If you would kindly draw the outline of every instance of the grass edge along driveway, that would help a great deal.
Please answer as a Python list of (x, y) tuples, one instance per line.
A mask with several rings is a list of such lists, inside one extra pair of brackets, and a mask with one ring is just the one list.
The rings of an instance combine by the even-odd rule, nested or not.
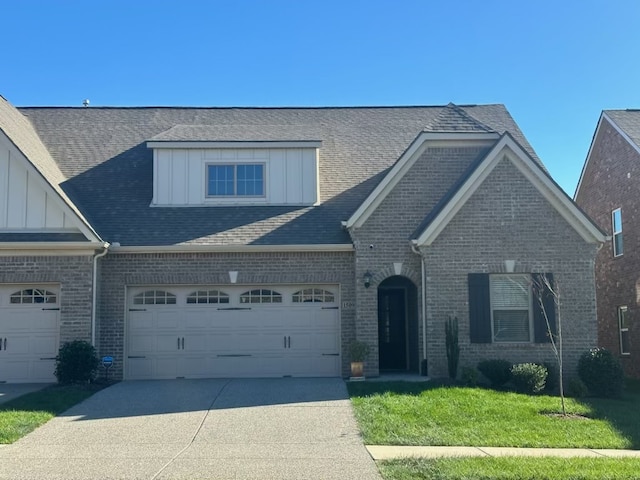
[(560, 401), (558, 397), (546, 395), (533, 396), (478, 388), (439, 386), (432, 383), (392, 382), (348, 383), (349, 392), (365, 444), (376, 445), (451, 445), (524, 447), (640, 449), (640, 388), (633, 383), (622, 399), (567, 399), (567, 407), (572, 416), (568, 418), (559, 417)]
[(41, 390), (29, 393), (9, 401), (0, 405), (0, 444), (10, 444), (21, 438), (54, 417), (91, 396), (106, 385), (94, 384), (89, 385), (54, 385)]

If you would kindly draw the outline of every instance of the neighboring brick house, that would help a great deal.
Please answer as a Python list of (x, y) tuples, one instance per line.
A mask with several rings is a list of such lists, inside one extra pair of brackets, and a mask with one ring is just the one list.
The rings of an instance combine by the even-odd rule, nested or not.
[(619, 356), (627, 375), (640, 379), (640, 218), (638, 214), (640, 210), (640, 110), (607, 110), (602, 112), (585, 162), (574, 198), (576, 202), (611, 238), (598, 253), (596, 260), (596, 290), (599, 345), (610, 350)]
[[(52, 358), (61, 342), (77, 338), (94, 342), (100, 354), (114, 356), (113, 375), (125, 379), (250, 376), (349, 376), (348, 343), (357, 338), (372, 345), (365, 374), (398, 371), (446, 375), (444, 322), (450, 315), (460, 320), (461, 366), (474, 366), (479, 359), (505, 357), (513, 361), (551, 361), (552, 355), (532, 280), (547, 272), (561, 288), (566, 365), (572, 370), (581, 352), (596, 345), (594, 257), (605, 236), (552, 180), (507, 111), (502, 105), (411, 107), (304, 108), (16, 108), (0, 99), (0, 269), (0, 381), (43, 381), (52, 379)], [(545, 292), (541, 292), (553, 324), (557, 315)]]

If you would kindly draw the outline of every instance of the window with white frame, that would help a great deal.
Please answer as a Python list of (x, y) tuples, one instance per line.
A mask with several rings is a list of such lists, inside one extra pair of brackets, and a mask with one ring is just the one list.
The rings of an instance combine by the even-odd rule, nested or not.
[(490, 276), (490, 293), (493, 342), (531, 342), (532, 334), (531, 293), (531, 277), (527, 275), (499, 274)]
[(241, 163), (237, 164), (207, 164), (207, 186), (206, 191), (208, 197), (218, 197), (222, 196), (231, 197), (235, 196), (244, 197), (259, 197), (265, 195), (265, 164), (248, 164)]
[(629, 317), (628, 310), (627, 306), (618, 306), (618, 322), (619, 326), (620, 346), (620, 353), (626, 355), (630, 354), (629, 333)]
[(621, 209), (619, 208), (612, 211), (612, 215), (613, 251), (614, 257), (621, 256), (623, 253), (623, 241), (622, 226)]

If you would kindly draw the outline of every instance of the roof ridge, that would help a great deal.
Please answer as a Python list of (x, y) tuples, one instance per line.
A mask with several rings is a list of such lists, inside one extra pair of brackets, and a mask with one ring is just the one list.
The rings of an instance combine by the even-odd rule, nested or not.
[(496, 133), (496, 131), (482, 122), (473, 117), (461, 107), (451, 102), (445, 106), (437, 116), (425, 126), (424, 130), (441, 132), (448, 131), (454, 132), (465, 131), (481, 131), (485, 132)]

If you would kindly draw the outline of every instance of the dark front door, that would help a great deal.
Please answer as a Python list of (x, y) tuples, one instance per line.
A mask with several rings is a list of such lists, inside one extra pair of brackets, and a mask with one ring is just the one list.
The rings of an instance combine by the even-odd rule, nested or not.
[(398, 289), (379, 289), (378, 294), (378, 323), (379, 353), (380, 370), (407, 370), (406, 307), (406, 290), (402, 288)]

